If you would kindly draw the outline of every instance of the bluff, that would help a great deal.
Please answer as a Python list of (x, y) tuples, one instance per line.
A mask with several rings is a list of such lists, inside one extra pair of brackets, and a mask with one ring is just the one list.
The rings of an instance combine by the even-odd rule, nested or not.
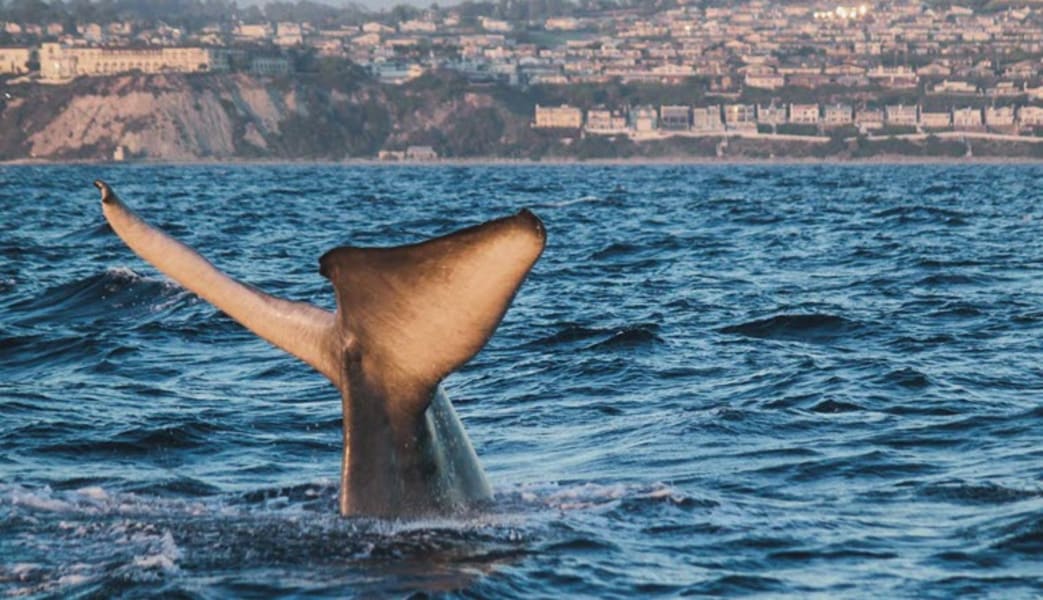
[(431, 145), (443, 156), (520, 156), (544, 144), (530, 126), (532, 105), (510, 88), (499, 86), (475, 86), (449, 74), (431, 74), (402, 86), (384, 86), (358, 73), (342, 72), (272, 79), (240, 74), (179, 75), (128, 75), (79, 79), (64, 85), (25, 84), (0, 86), (0, 160), (34, 159), (51, 160), (107, 160), (119, 146), (128, 158), (177, 161), (214, 159), (337, 160), (375, 156), (382, 149), (402, 149), (410, 145)]

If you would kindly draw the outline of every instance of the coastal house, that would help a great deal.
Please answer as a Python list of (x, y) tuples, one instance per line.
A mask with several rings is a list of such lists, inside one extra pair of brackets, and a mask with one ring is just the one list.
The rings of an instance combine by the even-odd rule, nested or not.
[(768, 89), (777, 89), (785, 86), (785, 75), (775, 72), (775, 68), (768, 65), (758, 64), (747, 66), (744, 75), (744, 85), (749, 88)]
[(692, 130), (700, 132), (719, 132), (725, 129), (721, 114), (721, 109), (720, 105), (712, 105), (704, 107), (696, 107), (692, 109)]
[(246, 24), (240, 23), (235, 27), (234, 32), (235, 37), (246, 40), (258, 41), (271, 39), (273, 35), (272, 28), (267, 24)]
[(950, 111), (930, 112), (922, 109), (919, 116), (919, 124), (921, 128), (928, 130), (939, 130), (952, 128), (952, 115)]
[(977, 94), (978, 90), (977, 86), (967, 81), (957, 80), (944, 80), (940, 83), (936, 84), (930, 89), (931, 93), (938, 94), (961, 94), (970, 95)]
[(956, 130), (976, 130), (981, 129), (983, 124), (982, 111), (976, 108), (965, 107), (953, 110), (953, 125)]
[(536, 105), (535, 110), (534, 127), (539, 128), (566, 129), (579, 129), (583, 123), (583, 116), (582, 111), (578, 108), (563, 104), (557, 107), (553, 107)]
[(658, 129), (658, 115), (655, 108), (651, 106), (642, 106), (640, 107), (634, 107), (630, 109), (628, 115), (630, 128), (636, 132), (648, 133)]
[(275, 44), (282, 47), (290, 47), (302, 45), (304, 40), (304, 32), (302, 27), (299, 23), (289, 22), (279, 22), (276, 26)]
[(21, 47), (0, 47), (0, 74), (17, 75), (24, 74), (29, 72), (29, 68), (28, 64), (32, 57), (32, 49)]
[(757, 106), (756, 113), (756, 119), (758, 124), (765, 125), (777, 125), (786, 123), (786, 108), (783, 106), (777, 106), (773, 104)]
[(1021, 127), (1030, 128), (1043, 127), (1043, 107), (1035, 106), (1024, 106), (1019, 109), (1017, 114), (1018, 118), (1018, 122)]
[(849, 104), (839, 103), (826, 105), (823, 110), (823, 117), (822, 122), (824, 127), (839, 127), (853, 124), (853, 107)]
[(290, 62), (287, 58), (279, 56), (256, 56), (251, 59), (250, 68), (250, 72), (256, 75), (267, 76), (279, 76), (288, 75), (291, 71), (291, 67)]
[(625, 115), (620, 112), (602, 108), (588, 110), (584, 130), (593, 133), (619, 133), (625, 131), (627, 127), (627, 120)]
[(889, 67), (880, 66), (867, 72), (867, 76), (871, 82), (887, 88), (909, 88), (916, 87), (918, 83), (918, 77), (915, 72), (905, 67), (900, 66), (896, 67)]
[(884, 123), (884, 110), (877, 108), (864, 107), (856, 111), (855, 116), (855, 125), (864, 133), (875, 130), (883, 129)]
[(724, 106), (724, 122), (727, 129), (732, 130), (756, 130), (757, 121), (755, 105), (745, 104), (728, 104)]
[(984, 122), (988, 127), (993, 128), (1008, 129), (1013, 127), (1015, 123), (1015, 112), (1013, 107), (1009, 106), (1003, 107), (986, 107), (984, 111)]
[(918, 109), (916, 105), (900, 105), (887, 105), (885, 108), (885, 122), (887, 126), (910, 127), (915, 127), (918, 122)]
[(687, 131), (690, 127), (690, 111), (688, 106), (676, 105), (662, 105), (660, 108), (659, 125), (660, 129), (674, 131)]
[(438, 153), (430, 146), (421, 146), (408, 146), (404, 153), (404, 157), (408, 160), (425, 161), (438, 160)]
[(800, 104), (794, 103), (789, 105), (789, 117), (788, 122), (796, 124), (818, 124), (820, 119), (819, 108), (818, 104)]

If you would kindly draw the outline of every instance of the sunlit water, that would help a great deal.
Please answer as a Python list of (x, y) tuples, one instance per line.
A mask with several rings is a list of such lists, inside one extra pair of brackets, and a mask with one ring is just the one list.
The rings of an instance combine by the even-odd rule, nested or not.
[[(1030, 597), (1043, 593), (1043, 172), (1040, 166), (882, 166), (404, 167), (262, 166), (6, 167), (0, 176), (0, 595), (180, 595), (208, 597), (285, 594), (387, 596), (417, 591), (483, 597), (738, 595), (861, 597)], [(317, 270), (317, 257), (334, 246), (403, 244), (530, 207), (547, 222), (549, 245), (488, 348), (446, 383), (496, 491), (494, 507), (472, 518), (408, 523), (339, 518), (335, 513), (340, 444), (339, 395), (322, 377), (256, 338), (137, 259), (105, 226), (92, 178), (107, 178), (129, 204), (236, 276), (276, 294), (333, 308), (333, 294)]]

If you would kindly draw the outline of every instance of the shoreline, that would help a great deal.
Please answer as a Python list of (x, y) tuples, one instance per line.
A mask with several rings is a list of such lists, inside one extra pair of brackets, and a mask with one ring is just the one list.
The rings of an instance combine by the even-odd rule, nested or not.
[(291, 159), (252, 159), (230, 158), (166, 159), (117, 161), (85, 159), (63, 160), (29, 159), (0, 160), (0, 167), (65, 166), (143, 167), (154, 166), (308, 166), (383, 167), (444, 167), (509, 166), (530, 167), (592, 166), (597, 167), (630, 166), (679, 166), (748, 165), (752, 166), (823, 165), (839, 166), (900, 165), (1043, 165), (1043, 158), (1026, 157), (978, 156), (965, 157), (883, 155), (863, 158), (833, 157), (776, 157), (772, 158), (683, 156), (589, 159), (558, 157), (546, 159), (500, 158), (496, 157), (454, 158), (430, 160), (388, 160), (357, 158), (341, 160)]

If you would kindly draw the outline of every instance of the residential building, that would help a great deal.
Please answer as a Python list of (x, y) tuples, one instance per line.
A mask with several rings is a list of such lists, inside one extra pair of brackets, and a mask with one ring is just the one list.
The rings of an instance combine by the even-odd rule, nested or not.
[(41, 78), (45, 80), (60, 81), (86, 75), (103, 75), (134, 71), (145, 73), (176, 72), (189, 73), (220, 71), (226, 70), (228, 66), (225, 53), (217, 49), (198, 47), (121, 48), (101, 47), (90, 47), (72, 48), (56, 43), (44, 43), (40, 51)]
[(825, 106), (823, 112), (823, 125), (826, 127), (838, 127), (853, 124), (853, 110), (852, 106), (848, 104), (839, 103)]
[(1043, 127), (1043, 107), (1035, 106), (1023, 106), (1018, 111), (1018, 123), (1024, 127)]
[(976, 94), (978, 90), (977, 86), (967, 81), (953, 80), (943, 80), (942, 82), (935, 85), (931, 88), (931, 92), (938, 94)]
[(238, 24), (234, 31), (235, 36), (241, 38), (255, 40), (263, 40), (270, 39), (273, 35), (272, 27), (268, 24)]
[(619, 132), (624, 131), (627, 127), (627, 120), (625, 115), (619, 112), (606, 109), (592, 109), (587, 111), (586, 118), (585, 130), (593, 133), (606, 132)]
[(688, 106), (680, 106), (664, 105), (660, 107), (659, 127), (664, 130), (679, 131), (687, 131), (690, 127), (690, 115)]
[(759, 73), (746, 73), (744, 80), (745, 87), (753, 88), (770, 89), (772, 90), (784, 87), (785, 83), (785, 76), (774, 72), (763, 72)]
[(856, 111), (855, 118), (855, 124), (862, 132), (866, 132), (883, 128), (884, 124), (884, 112), (882, 109), (865, 107)]
[(986, 107), (984, 111), (984, 121), (986, 125), (990, 127), (1009, 128), (1014, 126), (1015, 118), (1015, 112), (1013, 107)]
[(974, 108), (961, 108), (953, 110), (953, 124), (954, 128), (963, 130), (972, 129), (978, 129), (982, 127), (983, 123), (981, 110)]
[(583, 116), (582, 111), (578, 108), (567, 105), (563, 105), (556, 107), (547, 107), (536, 105), (535, 110), (535, 121), (534, 126), (537, 128), (546, 128), (579, 129), (583, 123)]
[(291, 72), (291, 68), (290, 61), (286, 58), (282, 57), (264, 56), (256, 56), (251, 59), (250, 68), (250, 72), (256, 75), (269, 76), (277, 76), (286, 75)]
[(31, 60), (32, 52), (31, 48), (11, 47), (0, 47), (0, 74), (6, 74), (17, 75), (24, 74), (29, 72), (28, 64)]
[(769, 105), (762, 105), (757, 107), (757, 123), (764, 125), (777, 125), (787, 123), (786, 108), (783, 106), (778, 106), (771, 104)]
[(888, 126), (911, 127), (915, 127), (918, 123), (918, 110), (916, 105), (907, 105), (887, 105), (885, 108), (885, 122)]
[(430, 146), (408, 146), (404, 153), (404, 157), (408, 160), (428, 161), (438, 159), (438, 153)]
[(631, 129), (637, 132), (643, 132), (645, 133), (654, 131), (658, 129), (658, 115), (655, 108), (651, 106), (645, 106), (631, 108), (629, 112), (629, 124)]
[(706, 107), (696, 107), (692, 109), (692, 130), (702, 132), (716, 132), (725, 130), (721, 115), (721, 109), (720, 105), (711, 105)]
[(728, 104), (724, 106), (724, 120), (726, 128), (732, 130), (755, 130), (757, 125), (756, 110), (755, 105), (739, 104)]
[(816, 104), (789, 104), (789, 122), (797, 124), (815, 124), (819, 123), (819, 106)]
[(921, 110), (919, 117), (919, 123), (922, 128), (935, 130), (952, 128), (952, 116), (950, 111), (934, 112), (930, 112)]

